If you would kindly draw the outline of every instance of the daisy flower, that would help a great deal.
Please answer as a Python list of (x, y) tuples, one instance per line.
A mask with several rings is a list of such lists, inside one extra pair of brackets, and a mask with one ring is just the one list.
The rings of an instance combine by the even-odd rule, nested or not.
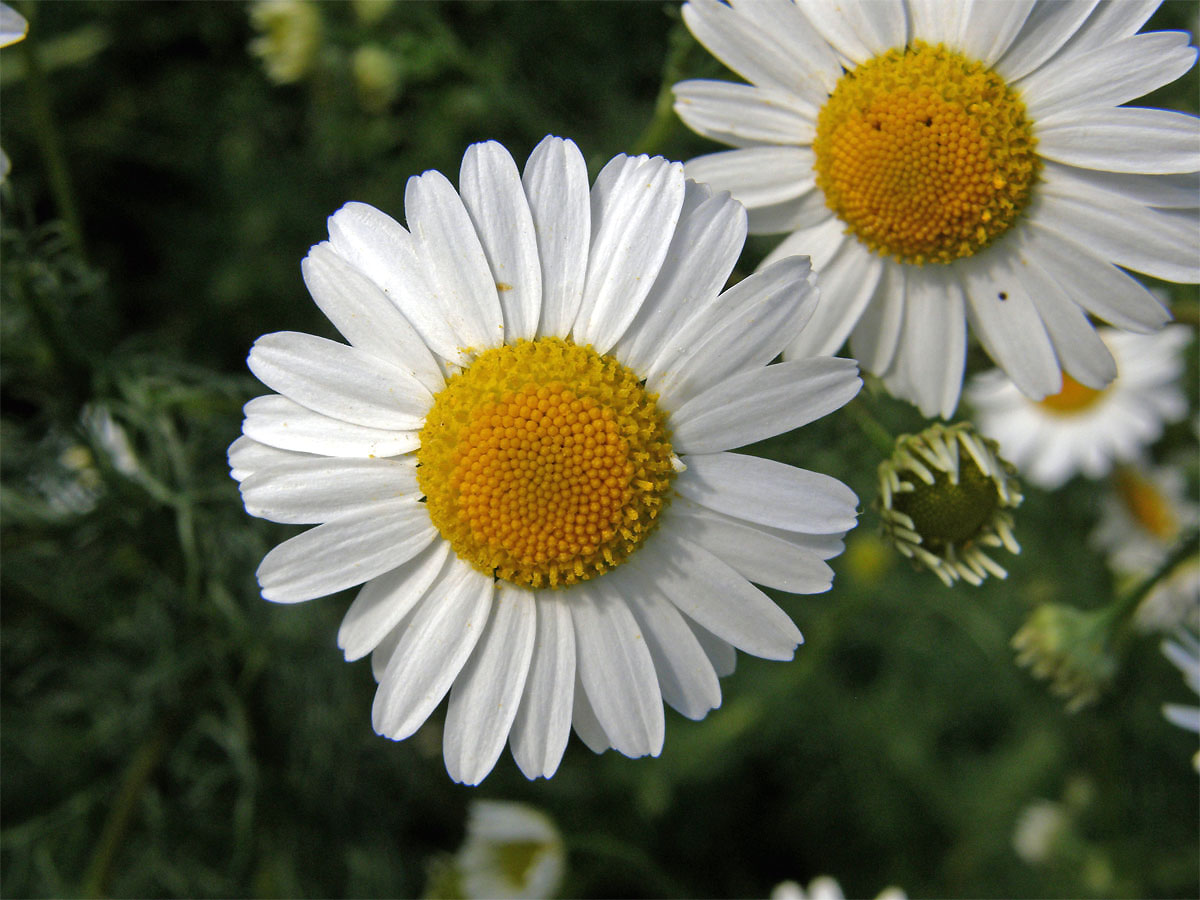
[(1105, 552), (1110, 568), (1119, 575), (1140, 579), (1150, 576), (1164, 563), (1179, 537), (1200, 521), (1200, 507), (1190, 499), (1185, 474), (1179, 467), (1171, 465), (1158, 466), (1122, 465), (1111, 475), (1110, 488), (1102, 498), (1100, 518), (1089, 539), (1092, 545)]
[[(822, 875), (815, 878), (809, 883), (807, 890), (796, 881), (785, 881), (775, 886), (770, 895), (770, 900), (845, 900), (845, 896), (839, 882), (834, 877)], [(876, 900), (906, 900), (907, 896), (902, 889), (895, 887), (887, 887), (877, 896)]]
[(561, 836), (554, 824), (545, 814), (524, 804), (512, 802), (480, 800), (472, 803), (469, 809), (465, 840), (454, 861), (462, 897), (486, 900), (497, 898), (528, 898), (534, 900), (555, 896), (562, 881), (566, 865), (565, 850)]
[[(1173, 640), (1165, 641), (1162, 646), (1162, 651), (1168, 659), (1183, 675), (1186, 684), (1195, 693), (1200, 694), (1200, 637), (1184, 628), (1179, 628), (1176, 633)], [(1171, 703), (1163, 705), (1164, 716), (1172, 723), (1193, 733), (1200, 732), (1200, 707)], [(1193, 766), (1200, 772), (1200, 750), (1193, 757)]]
[(1170, 281), (1200, 281), (1196, 225), (1200, 139), (1197, 118), (1174, 112), (1120, 106), (1187, 73), (1197, 56), (1183, 32), (1138, 33), (1157, 3), (1025, 2), (762, 0), (692, 0), (683, 7), (683, 18), (699, 42), (751, 85), (697, 79), (675, 85), (676, 111), (699, 134), (736, 147), (689, 161), (688, 176), (729, 192), (748, 207), (752, 233), (792, 232), (767, 258), (766, 265), (803, 247), (821, 278), (822, 295), (811, 324), (786, 350), (785, 359), (835, 352), (847, 340), (863, 367), (881, 375), (890, 391), (916, 403), (925, 415), (952, 415), (961, 391), (968, 328), (1023, 392), (1037, 399), (1059, 391), (1063, 369), (1084, 386), (1102, 388), (1117, 370), (1088, 318), (1092, 314), (1126, 331), (1152, 332), (1170, 318), (1167, 310), (1120, 266)]
[(507, 739), (519, 768), (531, 778), (555, 773), (572, 727), (596, 753), (611, 747), (631, 757), (660, 753), (664, 735), (663, 701), (695, 720), (720, 703), (718, 676), (733, 671), (735, 647), (763, 658), (790, 659), (802, 636), (788, 616), (751, 582), (801, 594), (826, 590), (843, 535), (856, 521), (856, 495), (832, 477), (728, 450), (795, 428), (844, 405), (861, 387), (854, 361), (829, 357), (767, 365), (806, 325), (816, 301), (808, 258), (788, 258), (721, 292), (745, 241), (746, 219), (740, 203), (685, 179), (682, 166), (659, 158), (616, 156), (589, 188), (585, 162), (574, 143), (549, 136), (534, 151), (522, 172), (496, 142), (476, 144), (464, 154), (458, 191), (436, 170), (409, 180), (405, 199), (407, 229), (375, 208), (351, 202), (329, 219), (330, 239), (313, 247), (302, 266), (308, 290), (349, 344), (297, 333), (264, 335), (249, 353), (249, 368), (275, 393), (252, 400), (229, 459), (249, 513), (280, 522), (318, 525), (271, 550), (257, 571), (264, 598), (288, 604), (365, 584), (346, 614), (337, 639), (349, 661), (370, 654), (378, 686), (371, 718), (377, 732), (398, 741), (414, 733), (448, 694), (443, 755), (454, 780), (476, 784), (492, 769)]
[(1116, 377), (1106, 388), (1091, 388), (1066, 375), (1060, 391), (1039, 401), (1028, 398), (1011, 379), (997, 369), (980, 374), (968, 383), (967, 398), (976, 411), (975, 421), (980, 431), (998, 441), (1002, 452), (1028, 480), (1046, 489), (1056, 489), (1077, 473), (1096, 479), (1109, 473), (1115, 461), (1135, 460), (1143, 449), (1161, 436), (1164, 424), (1181, 419), (1187, 412), (1187, 403), (1180, 382), (1184, 366), (1182, 354), (1192, 332), (1185, 326), (1172, 326), (1149, 336), (1102, 328), (1097, 332), (1116, 360)]

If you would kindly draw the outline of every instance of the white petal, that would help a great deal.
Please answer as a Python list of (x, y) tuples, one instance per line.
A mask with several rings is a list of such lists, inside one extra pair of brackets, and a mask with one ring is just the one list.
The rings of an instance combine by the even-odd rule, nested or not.
[(790, 361), (738, 373), (693, 397), (674, 411), (670, 418), (673, 448), (680, 453), (705, 454), (745, 445), (800, 427), (841, 407), (856, 395), (861, 385), (854, 360), (823, 357)]
[[(789, 57), (791, 66), (803, 67), (803, 74), (794, 72), (784, 78), (784, 90), (796, 94), (815, 109), (821, 105), (833, 89), (842, 70), (835, 49), (813, 26), (796, 4), (789, 2), (760, 2), (756, 0), (731, 0), (734, 9), (761, 38), (773, 42)], [(895, 19), (886, 15), (874, 17), (881, 26), (885, 19)], [(904, 26), (902, 15), (899, 23), (902, 31)], [(901, 35), (899, 43), (904, 43)]]
[(461, 342), (448, 321), (447, 312), (437, 300), (422, 263), (417, 257), (411, 235), (392, 218), (371, 206), (360, 203), (348, 203), (328, 220), (330, 242), (337, 254), (366, 275), (397, 305), (428, 346), (443, 359), (462, 361)]
[(425, 414), (432, 404), (432, 395), (411, 373), (346, 345), (315, 336), (293, 332), (280, 332), (261, 336), (252, 347), (247, 363), (252, 372), (268, 387), (315, 412), (365, 427), (396, 430), (420, 429)]
[(491, 771), (507, 740), (529, 670), (535, 635), (535, 611), (533, 593), (499, 581), (488, 621), (480, 640), (451, 689), (445, 723), (443, 746), (447, 771), (454, 781), (470, 785), (478, 784)]
[(993, 248), (983, 263), (959, 267), (968, 301), (968, 318), (976, 335), (989, 354), (1027, 396), (1037, 400), (1061, 388), (1061, 374), (1051, 343), (1031, 298), (1017, 261), (1003, 248)]
[(636, 372), (646, 372), (664, 344), (687, 321), (715, 302), (742, 250), (746, 234), (746, 213), (744, 207), (724, 192), (713, 196), (708, 187), (689, 180), (686, 184), (685, 201), (673, 240), (654, 285), (634, 320), (613, 350), (613, 354)]
[(770, 234), (811, 228), (834, 217), (826, 204), (824, 194), (815, 186), (815, 178), (808, 189), (798, 197), (775, 204), (747, 209), (749, 231), (753, 234)]
[(613, 170), (609, 180), (599, 175), (591, 195), (592, 236), (584, 295), (573, 331), (577, 343), (592, 344), (597, 353), (606, 353), (619, 338), (636, 315), (659, 272), (673, 236), (682, 208), (685, 190), (682, 166), (657, 158), (616, 159), (605, 168)]
[(531, 339), (535, 336), (541, 307), (541, 269), (533, 220), (517, 168), (507, 150), (494, 141), (471, 145), (464, 156), (460, 173), (460, 187), (462, 199), (481, 242), (499, 298), (504, 320), (506, 340)]
[(574, 624), (579, 678), (591, 707), (612, 746), (627, 756), (657, 755), (661, 752), (665, 729), (662, 701), (652, 660), (637, 623), (623, 600), (604, 586), (601, 579), (572, 587), (569, 606)]
[(908, 41), (904, 10), (900, 3), (855, 2), (851, 0), (832, 5), (825, 0), (797, 0), (797, 5), (813, 26), (845, 59), (860, 63), (889, 49), (903, 46)]
[(675, 96), (674, 110), (689, 128), (713, 140), (736, 146), (754, 146), (760, 144), (811, 144), (815, 133), (815, 110), (805, 110), (791, 93), (756, 86), (709, 80), (691, 80), (675, 84), (672, 89)]
[(392, 505), (405, 498), (415, 503), (420, 496), (413, 459), (357, 459), (318, 457), (281, 462), (247, 477), (239, 487), (248, 514), (273, 521), (290, 524), (311, 524), (330, 521), (350, 514)]
[(772, 205), (797, 198), (809, 192), (815, 184), (814, 155), (811, 148), (794, 146), (778, 147), (752, 147), (718, 152), (691, 159), (684, 167), (687, 177), (701, 183), (705, 183), (718, 191), (728, 191), (740, 202), (749, 208)]
[(1080, 26), (1095, 7), (1097, 0), (1062, 0), (1062, 2), (1047, 2), (1039, 3), (1033, 7), (1018, 34), (1004, 55), (993, 68), (1010, 83), (1035, 70), (1053, 56)]
[(1184, 75), (1196, 61), (1196, 49), (1188, 46), (1187, 34), (1179, 32), (1156, 32), (1135, 35), (1085, 54), (1056, 59), (1021, 82), (1020, 91), (1030, 119), (1038, 123), (1059, 113), (1093, 107), (1114, 107), (1140, 97)]
[(376, 732), (394, 740), (401, 740), (411, 735), (425, 721), (447, 692), (473, 650), (486, 623), (494, 594), (493, 579), (477, 571), (466, 562), (453, 558), (449, 573), (419, 604), (404, 631), (383, 675), (372, 708), (372, 722)]
[(727, 642), (717, 637), (698, 623), (684, 615), (685, 622), (696, 637), (713, 666), (715, 671), (719, 678), (728, 676), (736, 670), (737, 655), (734, 647)]
[(811, 319), (797, 337), (785, 350), (785, 358), (791, 359), (834, 354), (844, 344), (874, 294), (886, 262), (874, 254), (867, 252), (857, 241), (842, 240), (833, 258), (816, 269), (816, 281), (819, 294)]
[(572, 726), (583, 743), (593, 752), (599, 754), (604, 752), (612, 746), (587, 697), (586, 691), (580, 680), (578, 672), (576, 670), (573, 695)]
[[(691, 0), (683, 6), (682, 12), (685, 23), (696, 39), (727, 66), (753, 83), (785, 90), (794, 90), (807, 84), (819, 71), (800, 47), (788, 47), (776, 40), (772, 33), (760, 28), (750, 15), (712, 0)], [(818, 42), (809, 37), (806, 42), (820, 58), (827, 71), (834, 69), (827, 47), (822, 55)], [(799, 23), (793, 30), (798, 35), (804, 35)]]
[[(924, 273), (911, 273), (906, 278), (906, 296), (902, 329), (898, 343), (899, 348), (888, 375), (906, 387), (894, 392), (915, 402), (926, 417), (951, 416), (956, 408), (961, 390), (966, 354), (966, 302), (958, 282), (950, 278), (924, 277)], [(889, 379), (889, 390), (894, 383)]]
[(569, 738), (576, 680), (576, 658), (574, 629), (568, 605), (559, 591), (535, 592), (536, 628), (531, 662), (522, 697), (510, 734), (511, 749), (515, 761), (527, 778), (551, 777), (557, 769)]
[(362, 583), (406, 562), (427, 546), (438, 534), (422, 504), (400, 502), (385, 511), (368, 509), (310, 529), (282, 543), (268, 553), (258, 568), (257, 575), (265, 599), (283, 603), (299, 602), (327, 595)]
[(239, 482), (262, 469), (290, 461), (313, 458), (312, 454), (291, 452), (261, 443), (243, 435), (235, 440), (228, 449), (227, 458), (231, 470), (230, 474), (233, 479)]
[(1037, 0), (1002, 0), (1002, 2), (976, 2), (970, 6), (969, 21), (963, 29), (956, 44), (956, 49), (960, 49), (969, 57), (990, 66), (1006, 52), (1037, 4)]
[(651, 582), (646, 582), (635, 573), (630, 575), (623, 566), (611, 575), (621, 578), (618, 589), (625, 598), (640, 628), (652, 658), (663, 700), (684, 715), (695, 720), (703, 718), (708, 711), (719, 706), (721, 701), (720, 685), (712, 664), (700, 643), (680, 612)]
[(969, 31), (974, 24), (972, 15), (975, 5), (974, 0), (958, 0), (948, 3), (937, 0), (909, 0), (908, 6), (913, 36), (922, 40), (929, 44), (945, 44), (954, 49), (964, 48), (963, 36)]
[(665, 409), (674, 409), (701, 392), (740, 371), (765, 365), (792, 341), (808, 320), (816, 301), (808, 258), (791, 257), (744, 279), (719, 296), (716, 302), (683, 325), (664, 346), (645, 374), (648, 388), (658, 393)]
[(314, 246), (301, 264), (306, 284), (316, 303), (352, 346), (388, 362), (410, 373), (431, 393), (439, 391), (445, 384), (437, 362), (422, 338), (395, 305), (374, 282), (339, 256), (327, 241)]
[(430, 545), (403, 564), (367, 582), (350, 605), (339, 628), (337, 640), (348, 662), (357, 660), (374, 650), (401, 620), (416, 604), (447, 567), (450, 554), (450, 544), (443, 540), (434, 540)]
[(685, 461), (688, 468), (676, 477), (675, 486), (678, 493), (706, 507), (748, 521), (793, 531), (815, 534), (840, 534), (855, 526), (857, 497), (849, 488), (835, 478), (767, 459), (734, 453), (717, 453), (706, 455), (689, 455)]
[(1038, 154), (1064, 164), (1115, 172), (1158, 174), (1187, 173), (1200, 170), (1200, 121), (1196, 117), (1165, 110), (1121, 107), (1113, 109), (1072, 109), (1038, 122)]
[(542, 310), (538, 325), (538, 335), (566, 336), (574, 323), (583, 295), (591, 233), (591, 217), (587, 167), (578, 148), (572, 141), (547, 136), (535, 147), (524, 169), (523, 182), (535, 228), (542, 275)]
[(1096, 256), (1083, 245), (1042, 227), (1034, 222), (1030, 224), (1030, 239), (1021, 242), (1027, 260), (1051, 276), (1069, 297), (1092, 314), (1120, 328), (1142, 333), (1156, 330), (1171, 318), (1170, 313), (1155, 296), (1139, 282), (1107, 261)]
[(479, 237), (460, 197), (446, 177), (434, 169), (408, 180), (405, 195), (405, 212), (417, 257), (425, 271), (431, 292), (429, 300), (439, 311), (457, 338), (459, 348), (477, 351), (502, 344), (504, 339), (503, 317), (496, 289)]
[(906, 294), (906, 278), (900, 266), (884, 264), (874, 294), (868, 302), (852, 332), (850, 342), (851, 356), (858, 359), (863, 368), (876, 374), (884, 372), (891, 364), (896, 352), (902, 325)]
[(769, 587), (794, 593), (819, 593), (829, 590), (832, 584), (833, 572), (818, 553), (803, 544), (802, 540), (789, 540), (778, 533), (764, 530), (681, 499), (672, 505), (671, 517), (683, 523), (688, 538), (725, 562), (750, 581)]
[(771, 600), (734, 569), (706, 550), (676, 533), (660, 530), (654, 537), (653, 551), (650, 540), (628, 563), (657, 585), (681, 611), (718, 637), (747, 653), (767, 659), (791, 659), (802, 636), (790, 618)]
[(1114, 193), (1141, 205), (1166, 209), (1195, 209), (1200, 192), (1200, 173), (1185, 173), (1166, 175), (1152, 175), (1105, 172), (1067, 167), (1044, 159), (1043, 176), (1047, 181), (1052, 179), (1063, 181), (1074, 179), (1105, 193)]
[(285, 450), (342, 457), (392, 457), (414, 450), (419, 445), (418, 432), (414, 430), (393, 431), (352, 424), (314, 412), (285, 397), (272, 394), (252, 399), (244, 406), (245, 420), (243, 427), (245, 435), (263, 444)]
[(1063, 52), (1072, 55), (1081, 54), (1102, 46), (1114, 43), (1137, 32), (1160, 5), (1161, 0), (1117, 0), (1099, 4), (1095, 10), (1073, 35)]

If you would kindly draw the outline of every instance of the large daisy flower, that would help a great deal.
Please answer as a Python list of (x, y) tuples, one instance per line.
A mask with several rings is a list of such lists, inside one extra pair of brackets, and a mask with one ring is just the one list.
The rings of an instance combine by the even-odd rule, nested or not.
[(721, 292), (745, 241), (746, 212), (729, 196), (685, 180), (682, 165), (658, 158), (617, 156), (589, 188), (585, 162), (574, 143), (549, 136), (535, 149), (522, 173), (498, 143), (474, 144), (462, 160), (459, 192), (436, 170), (410, 179), (405, 196), (406, 228), (373, 207), (350, 203), (329, 219), (330, 240), (314, 246), (302, 265), (309, 292), (349, 344), (286, 331), (259, 338), (249, 356), (249, 368), (275, 393), (252, 400), (229, 459), (249, 513), (279, 522), (318, 525), (271, 550), (257, 571), (264, 598), (287, 604), (362, 585), (338, 633), (348, 661), (369, 654), (379, 684), (371, 716), (376, 731), (397, 741), (414, 733), (448, 693), (443, 754), (451, 777), (470, 784), (485, 778), (508, 740), (519, 768), (531, 778), (555, 773), (572, 726), (589, 747), (637, 756), (660, 753), (664, 735), (663, 701), (695, 720), (720, 703), (718, 677), (733, 670), (735, 647), (759, 657), (789, 660), (802, 636), (788, 616), (751, 582), (804, 594), (831, 586), (830, 559), (855, 521), (857, 497), (832, 477), (728, 450), (794, 428), (844, 405), (861, 386), (854, 361), (829, 357), (769, 364), (804, 329), (816, 300), (808, 258), (787, 258)]
[(1164, 424), (1180, 420), (1188, 411), (1181, 381), (1184, 368), (1183, 353), (1193, 334), (1187, 326), (1173, 325), (1149, 336), (1102, 328), (1097, 333), (1115, 359), (1117, 376), (1106, 388), (1091, 388), (1066, 375), (1060, 391), (1037, 401), (1020, 392), (1017, 384), (998, 369), (979, 374), (968, 383), (967, 398), (976, 411), (975, 421), (980, 431), (998, 442), (1002, 452), (1029, 481), (1048, 489), (1056, 489), (1077, 473), (1094, 479), (1108, 474), (1115, 461), (1134, 461), (1163, 433)]
[(821, 279), (822, 297), (810, 326), (789, 346), (784, 358), (835, 352), (849, 337), (854, 357), (927, 415), (951, 415), (961, 391), (968, 324), (985, 349), (1027, 395), (1038, 399), (1059, 390), (1062, 369), (1089, 387), (1102, 387), (1116, 375), (1113, 360), (1089, 322), (1089, 313), (1125, 330), (1151, 332), (1170, 318), (1163, 305), (1118, 266), (1179, 283), (1200, 280), (1196, 214), (1200, 140), (1197, 118), (1174, 112), (1120, 106), (1185, 74), (1197, 58), (1184, 32), (1136, 33), (1157, 6), (1156, 2), (962, 2), (958, 0), (731, 0), (689, 0), (682, 13), (695, 38), (751, 85), (694, 79), (675, 85), (676, 111), (694, 131), (737, 148), (689, 161), (687, 176), (731, 193), (748, 207), (751, 232), (791, 232), (767, 259), (767, 264), (804, 248)]

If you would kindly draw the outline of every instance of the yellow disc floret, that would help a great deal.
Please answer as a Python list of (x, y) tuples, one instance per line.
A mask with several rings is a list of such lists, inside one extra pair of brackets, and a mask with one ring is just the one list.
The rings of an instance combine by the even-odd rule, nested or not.
[(815, 143), (817, 183), (830, 207), (855, 236), (875, 252), (909, 264), (946, 263), (976, 253), (1009, 229), (1027, 204), (1041, 165), (1023, 104), (995, 72), (948, 49), (919, 42), (886, 52), (845, 73), (819, 114)]
[(1064, 372), (1062, 378), (1062, 388), (1058, 393), (1045, 397), (1039, 402), (1042, 407), (1053, 413), (1061, 415), (1072, 415), (1080, 413), (1094, 406), (1104, 394), (1104, 390), (1092, 388), (1082, 384)]
[(540, 338), (486, 350), (439, 392), (421, 430), (417, 473), (431, 519), (459, 556), (484, 572), (525, 587), (559, 587), (597, 576), (623, 562), (654, 528), (667, 498), (674, 471), (664, 415), (634, 373), (612, 358), (559, 338)]

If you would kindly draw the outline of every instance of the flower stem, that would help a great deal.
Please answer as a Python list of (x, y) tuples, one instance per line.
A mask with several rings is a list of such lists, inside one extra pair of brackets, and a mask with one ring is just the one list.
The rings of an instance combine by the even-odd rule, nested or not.
[(1193, 530), (1181, 539), (1158, 569), (1151, 575), (1123, 596), (1117, 598), (1108, 609), (1114, 626), (1126, 620), (1136, 609), (1145, 596), (1181, 562), (1189, 556), (1200, 550), (1200, 531)]
[(851, 416), (860, 429), (882, 453), (886, 458), (890, 458), (895, 448), (895, 438), (891, 433), (876, 417), (868, 408), (865, 402), (860, 395), (847, 404), (844, 408)]
[(635, 154), (647, 153), (652, 154), (661, 153), (671, 137), (678, 130), (679, 122), (673, 110), (673, 85), (684, 78), (685, 62), (696, 43), (680, 19), (668, 35), (668, 51), (663, 70), (662, 83), (655, 104), (653, 116), (634, 144), (633, 150)]

